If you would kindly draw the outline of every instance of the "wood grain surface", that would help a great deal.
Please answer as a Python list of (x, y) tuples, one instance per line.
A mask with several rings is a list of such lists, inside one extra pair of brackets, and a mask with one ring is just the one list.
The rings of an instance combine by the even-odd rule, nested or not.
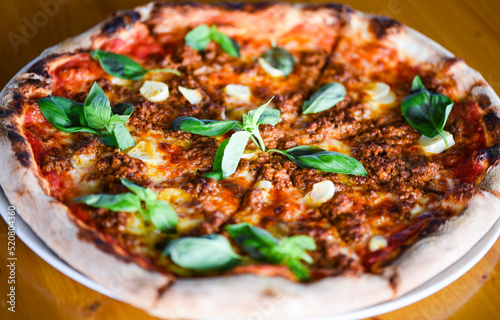
[[(430, 37), (463, 59), (472, 67), (480, 71), (496, 92), (500, 95), (500, 19), (496, 16), (500, 9), (500, 1), (496, 0), (348, 0), (340, 1), (362, 11), (390, 16)], [(97, 319), (102, 320), (155, 319), (140, 310), (102, 295), (72, 280), (47, 264), (20, 241), (16, 242), (17, 267), (16, 272), (16, 313), (7, 311), (8, 276), (7, 259), (7, 228), (5, 223), (0, 221), (0, 319)], [(0, 88), (4, 86), (23, 66), (40, 54), (42, 50), (67, 38), (83, 32), (105, 18), (115, 10), (132, 8), (147, 1), (136, 0), (0, 0)], [(500, 319), (500, 239), (479, 263), (463, 276), (439, 292), (410, 306), (373, 318), (380, 320), (394, 320), (398, 319), (421, 320), (447, 319), (460, 320), (478, 319), (482, 320)], [(3, 212), (8, 208), (0, 208)]]

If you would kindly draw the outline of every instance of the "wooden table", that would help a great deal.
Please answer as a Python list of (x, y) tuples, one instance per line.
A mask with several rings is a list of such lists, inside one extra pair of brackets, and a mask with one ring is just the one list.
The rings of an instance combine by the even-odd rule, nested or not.
[[(500, 1), (494, 0), (457, 1), (447, 0), (341, 0), (362, 11), (386, 15), (393, 17), (425, 34), (467, 61), (469, 65), (481, 72), (496, 92), (500, 95), (500, 19), (496, 16), (500, 9)], [(7, 255), (6, 223), (0, 221), (0, 254), (2, 261), (0, 268), (0, 319), (122, 319), (154, 319), (142, 311), (97, 293), (72, 280), (47, 264), (21, 242), (16, 242), (16, 254), (18, 259), (16, 314), (8, 312), (6, 303), (7, 287), (6, 259)], [(85, 0), (2, 0), (0, 4), (1, 13), (0, 26), (2, 33), (0, 40), (0, 88), (22, 67), (37, 56), (44, 49), (74, 35), (81, 33), (103, 19), (114, 10), (131, 8), (146, 1), (136, 0), (111, 0), (105, 1)], [(404, 319), (418, 320), (449, 319), (500, 319), (500, 239), (478, 264), (454, 283), (426, 299), (404, 308), (375, 318), (381, 320)], [(39, 3), (53, 3), (48, 9), (46, 15)]]

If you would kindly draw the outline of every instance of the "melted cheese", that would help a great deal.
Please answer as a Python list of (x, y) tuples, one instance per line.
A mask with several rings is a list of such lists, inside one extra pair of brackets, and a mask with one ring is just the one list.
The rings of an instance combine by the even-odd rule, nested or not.
[(172, 163), (172, 154), (160, 149), (160, 143), (168, 143), (181, 150), (185, 148), (189, 145), (190, 141), (182, 141), (167, 137), (167, 139), (162, 132), (152, 131), (146, 134), (142, 134), (140, 138), (136, 140), (136, 146), (126, 151), (129, 156), (142, 160), (148, 167), (148, 175), (152, 181), (157, 183), (178, 177), (181, 173), (196, 171), (196, 168), (192, 168), (185, 166), (183, 166), (179, 163)]
[(73, 179), (73, 183), (79, 186), (78, 191), (79, 193), (75, 196), (82, 196), (94, 193), (98, 190), (99, 184), (98, 180), (88, 180), (86, 179), (91, 173), (93, 171), (98, 160), (95, 152), (90, 154), (82, 154), (74, 155), (70, 160), (73, 168), (70, 172)]

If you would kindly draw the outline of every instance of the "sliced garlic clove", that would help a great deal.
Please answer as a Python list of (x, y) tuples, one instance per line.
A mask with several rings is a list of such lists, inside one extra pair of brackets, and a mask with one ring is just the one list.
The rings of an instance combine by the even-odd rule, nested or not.
[(325, 180), (314, 184), (312, 190), (305, 196), (305, 200), (307, 205), (313, 207), (318, 207), (332, 198), (335, 192), (335, 185), (329, 180)]
[(156, 81), (149, 81), (149, 80), (144, 82), (143, 86), (140, 89), (140, 93), (148, 100), (152, 102), (158, 102), (166, 100), (169, 96), (169, 90), (168, 85), (162, 82)]
[(396, 97), (393, 91), (392, 92), (390, 86), (382, 82), (375, 82), (370, 84), (365, 88), (365, 92), (369, 96), (368, 101), (377, 106), (382, 105), (388, 105), (392, 104), (396, 101)]
[(384, 96), (388, 95), (390, 91), (390, 86), (385, 83), (381, 82), (373, 82), (375, 83), (371, 83), (366, 87), (365, 91), (371, 98), (375, 100)]
[(247, 86), (235, 84), (229, 84), (225, 87), (224, 91), (226, 94), (239, 100), (245, 101), (249, 101), (251, 94), (250, 88)]
[(265, 59), (261, 58), (259, 58), (258, 61), (261, 66), (267, 73), (273, 77), (280, 77), (284, 76), (284, 75), (283, 71), (275, 68), (268, 63)]
[(370, 251), (373, 252), (384, 248), (387, 247), (388, 243), (387, 239), (379, 235), (376, 235), (372, 237), (371, 238), (368, 245)]
[(427, 136), (422, 135), (418, 141), (420, 145), (425, 152), (430, 153), (436, 154), (441, 152), (452, 147), (455, 143), (453, 136), (448, 132), (444, 130), (444, 135), (448, 144), (447, 146), (443, 138), (439, 135), (433, 138), (425, 137)]
[(194, 89), (190, 89), (180, 86), (178, 86), (178, 88), (181, 93), (191, 104), (195, 104), (199, 103), (202, 99), (202, 95), (201, 94), (198, 90)]
[(110, 82), (115, 85), (124, 86), (131, 86), (133, 82), (132, 80), (124, 79), (116, 77), (111, 77)]
[(387, 105), (391, 104), (395, 102), (396, 98), (395, 94), (391, 91), (388, 94), (372, 100), (373, 101), (379, 104), (386, 105)]

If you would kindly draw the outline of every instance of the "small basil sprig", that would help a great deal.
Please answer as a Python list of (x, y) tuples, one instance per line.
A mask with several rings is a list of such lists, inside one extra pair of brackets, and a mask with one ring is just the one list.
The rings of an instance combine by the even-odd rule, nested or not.
[(234, 121), (224, 121), (200, 120), (190, 117), (181, 117), (175, 120), (171, 125), (171, 129), (180, 130), (202, 135), (211, 136), (221, 135), (231, 130), (237, 130), (229, 139), (222, 142), (215, 155), (213, 166), (213, 171), (204, 175), (206, 177), (221, 180), (233, 174), (236, 170), (249, 138), (251, 138), (256, 146), (263, 151), (277, 152), (286, 156), (292, 161), (301, 167), (306, 168), (310, 168), (322, 171), (348, 174), (366, 176), (367, 173), (362, 164), (355, 159), (337, 152), (328, 151), (315, 146), (300, 146), (286, 150), (266, 149), (262, 138), (259, 131), (259, 124), (266, 124), (275, 125), (281, 121), (280, 115), (280, 111), (276, 109), (265, 109), (272, 99), (265, 104), (257, 108), (242, 116), (242, 122)]
[(99, 132), (89, 127), (84, 115), (82, 103), (78, 103), (72, 100), (57, 96), (49, 96), (37, 100), (43, 115), (55, 128), (61, 131), (73, 133), (78, 132), (83, 132), (95, 134), (99, 134)]
[(443, 131), (445, 125), (453, 106), (453, 102), (450, 98), (438, 93), (428, 91), (424, 86), (419, 76), (415, 76), (413, 80), (410, 94), (404, 98), (401, 106), (402, 114), (410, 125), (423, 135), (432, 138), (440, 135), (443, 139), (447, 147), (448, 143)]
[(237, 265), (242, 257), (235, 253), (228, 240), (224, 236), (213, 234), (200, 237), (186, 237), (177, 239), (169, 242), (163, 253), (164, 255), (168, 255), (175, 264), (188, 269), (199, 270), (222, 270), (229, 269)]
[(192, 30), (186, 34), (185, 39), (186, 44), (196, 50), (204, 50), (212, 40), (219, 44), (223, 50), (235, 58), (240, 56), (239, 50), (239, 46), (236, 41), (235, 41), (225, 34), (218, 31), (216, 26), (212, 25), (210, 28), (207, 24), (202, 24)]
[(207, 136), (216, 136), (224, 134), (230, 130), (236, 125), (237, 121), (219, 121), (199, 119), (192, 117), (183, 116), (176, 119), (171, 123), (170, 128), (173, 130), (180, 130), (196, 134)]
[(277, 239), (267, 231), (263, 229), (255, 227), (247, 223), (226, 226), (226, 229), (235, 242), (247, 253), (253, 258), (259, 261), (264, 261), (276, 264), (284, 264), (296, 275), (299, 280), (306, 281), (310, 279), (310, 272), (303, 262), (311, 264), (313, 260), (306, 252), (306, 250), (316, 250), (316, 243), (311, 237), (303, 235), (299, 235), (280, 240)]
[(284, 49), (280, 47), (272, 47), (264, 52), (261, 58), (269, 65), (273, 68), (280, 71), (285, 77), (289, 75), (293, 70), (295, 64), (293, 56), (289, 52)]
[[(285, 265), (302, 281), (310, 280), (310, 272), (304, 263), (313, 263), (313, 259), (307, 254), (305, 250), (316, 250), (315, 240), (308, 236), (299, 235), (279, 240), (267, 231), (261, 228), (255, 227), (247, 223), (228, 225), (226, 229), (233, 240), (252, 258), (259, 261)], [(184, 268), (201, 271), (220, 270), (227, 270), (248, 259), (237, 254), (227, 239), (220, 235), (213, 234), (200, 237), (185, 237), (170, 241), (162, 254), (167, 255), (175, 264)]]
[(146, 73), (151, 72), (166, 72), (173, 73), (180, 76), (180, 72), (172, 69), (146, 69), (136, 62), (130, 58), (126, 56), (106, 51), (100, 50), (92, 50), (91, 53), (92, 58), (99, 62), (103, 70), (107, 73), (113, 76), (124, 79), (133, 80), (138, 80), (142, 78)]
[(303, 114), (317, 113), (323, 111), (330, 109), (345, 98), (346, 92), (345, 87), (341, 84), (337, 82), (332, 82), (323, 86), (311, 96), (309, 100), (305, 101), (302, 106)]
[(174, 231), (177, 224), (178, 218), (174, 210), (166, 201), (158, 200), (158, 194), (150, 189), (141, 187), (126, 179), (120, 178), (123, 185), (129, 189), (132, 193), (125, 193), (112, 195), (106, 194), (95, 194), (76, 198), (72, 201), (83, 203), (93, 207), (104, 208), (114, 211), (133, 212), (139, 212), (145, 221), (151, 221), (156, 228), (163, 232)]
[(214, 136), (221, 135), (231, 130), (238, 130), (229, 138), (222, 142), (217, 151), (214, 160), (213, 171), (203, 176), (219, 180), (223, 179), (233, 174), (236, 170), (250, 137), (261, 150), (265, 151), (266, 149), (258, 128), (262, 124), (268, 124), (275, 125), (281, 121), (280, 115), (280, 111), (276, 109), (266, 109), (274, 97), (266, 103), (244, 115), (241, 122), (237, 121), (224, 121), (202, 120), (190, 117), (181, 117), (175, 120), (171, 125), (171, 129), (184, 131), (207, 136)]
[(133, 112), (134, 107), (127, 103), (118, 104), (111, 108), (109, 100), (98, 84), (94, 82), (86, 100), (83, 104), (64, 98), (56, 96), (50, 96), (36, 100), (45, 118), (58, 130), (71, 133), (78, 132), (82, 132), (91, 133), (99, 136), (101, 141), (109, 146), (120, 148), (122, 150), (134, 146), (135, 142), (129, 132), (124, 125)]
[(353, 158), (337, 152), (327, 151), (316, 146), (304, 145), (285, 150), (270, 149), (268, 151), (280, 153), (286, 156), (300, 167), (314, 169), (327, 172), (331, 172), (365, 176), (368, 174), (360, 162)]

